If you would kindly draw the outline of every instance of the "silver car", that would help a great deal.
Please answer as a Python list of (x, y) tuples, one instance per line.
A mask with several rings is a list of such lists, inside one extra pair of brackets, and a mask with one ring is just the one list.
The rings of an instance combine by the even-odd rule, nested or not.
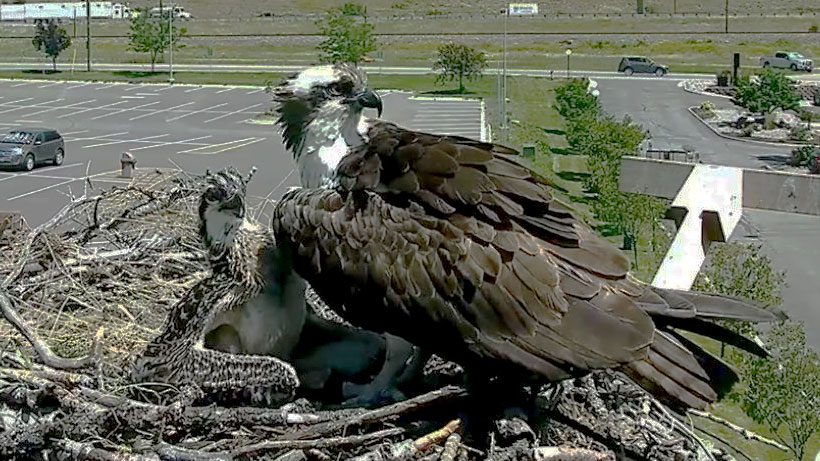
[(29, 172), (38, 164), (48, 164), (59, 165), (63, 163), (65, 154), (65, 146), (63, 138), (56, 130), (41, 128), (27, 128), (14, 130), (0, 137), (0, 167), (8, 167), (21, 168)]

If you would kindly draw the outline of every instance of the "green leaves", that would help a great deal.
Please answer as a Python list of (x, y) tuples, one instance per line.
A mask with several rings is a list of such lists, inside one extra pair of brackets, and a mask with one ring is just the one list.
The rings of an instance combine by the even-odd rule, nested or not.
[(462, 44), (449, 43), (439, 47), (437, 58), (433, 65), (433, 69), (439, 72), (435, 80), (437, 84), (442, 84), (456, 79), (459, 83), (458, 93), (462, 93), (466, 90), (463, 84), (464, 80), (472, 81), (481, 77), (487, 66), (486, 58), (483, 52)]
[(595, 96), (588, 92), (588, 87), (589, 83), (587, 79), (574, 79), (566, 84), (556, 88), (555, 93), (556, 102), (554, 106), (560, 115), (571, 122), (586, 117), (597, 117), (601, 111), (600, 104)]
[(59, 26), (55, 20), (51, 19), (46, 22), (41, 22), (37, 24), (37, 29), (36, 34), (32, 40), (33, 46), (39, 51), (43, 51), (47, 57), (51, 58), (54, 70), (56, 71), (56, 59), (62, 51), (68, 48), (71, 44), (71, 40), (64, 28)]
[(748, 76), (741, 76), (736, 83), (736, 91), (735, 102), (739, 105), (754, 113), (769, 113), (779, 108), (785, 110), (795, 110), (799, 108), (801, 99), (796, 87), (796, 83), (781, 72), (777, 72), (770, 69), (765, 69), (757, 82), (753, 82)]
[(820, 429), (820, 360), (814, 351), (806, 345), (804, 326), (799, 323), (786, 322), (773, 328), (763, 336), (764, 341), (770, 349), (772, 355), (771, 359), (743, 356), (740, 364), (747, 386), (733, 396), (747, 414), (759, 424), (765, 424), (783, 444), (787, 446), (799, 459), (803, 459), (807, 443)]
[(151, 19), (147, 9), (140, 10), (139, 14), (132, 16), (130, 20), (129, 49), (141, 53), (149, 53), (151, 60), (151, 70), (153, 73), (158, 54), (167, 52), (170, 42), (174, 47), (174, 51), (185, 46), (180, 41), (187, 33), (187, 28), (179, 28), (174, 24), (172, 30), (168, 18), (163, 17)]
[(320, 60), (325, 63), (360, 63), (368, 53), (376, 50), (376, 42), (373, 32), (373, 26), (367, 22), (366, 6), (354, 3), (346, 3), (341, 7), (328, 10), (324, 18), (315, 22), (325, 39), (317, 46), (321, 52)]

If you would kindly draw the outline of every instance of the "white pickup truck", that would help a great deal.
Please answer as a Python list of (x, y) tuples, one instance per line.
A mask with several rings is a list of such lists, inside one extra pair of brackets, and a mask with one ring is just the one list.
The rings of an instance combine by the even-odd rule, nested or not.
[(787, 52), (779, 51), (773, 56), (765, 56), (760, 58), (760, 65), (764, 68), (775, 68), (790, 69), (794, 71), (800, 70), (803, 71), (812, 72), (813, 68), (813, 64), (812, 60), (808, 59), (799, 53), (793, 52)]

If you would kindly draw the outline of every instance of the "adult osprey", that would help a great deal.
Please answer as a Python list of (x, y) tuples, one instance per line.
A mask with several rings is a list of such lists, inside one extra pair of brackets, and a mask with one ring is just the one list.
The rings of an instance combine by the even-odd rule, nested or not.
[(702, 408), (724, 394), (738, 378), (733, 370), (677, 331), (686, 330), (718, 339), (760, 355), (766, 354), (759, 346), (711, 321), (721, 319), (761, 322), (775, 320), (773, 315), (736, 298), (654, 288), (630, 275), (627, 255), (599, 236), (553, 196), (550, 185), (523, 165), (514, 149), (461, 137), (436, 135), (408, 130), (383, 120), (363, 118), (365, 107), (383, 109), (379, 96), (367, 88), (365, 74), (351, 65), (313, 67), (289, 78), (273, 91), (286, 145), (295, 158), (304, 185), (321, 189), (295, 189), (286, 194), (274, 210), (273, 227), (279, 245), (290, 245), (295, 256), (294, 267), (335, 311), (351, 322), (371, 330), (390, 332), (463, 365), (469, 371), (493, 375), (528, 377), (534, 374), (554, 382), (605, 367), (620, 369), (649, 391), (672, 406)]

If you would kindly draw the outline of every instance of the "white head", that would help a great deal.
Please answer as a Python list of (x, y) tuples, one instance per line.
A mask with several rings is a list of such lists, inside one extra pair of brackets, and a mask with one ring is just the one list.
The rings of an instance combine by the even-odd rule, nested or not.
[(232, 166), (208, 177), (209, 186), (202, 195), (199, 206), (200, 228), (200, 233), (208, 246), (221, 245), (232, 245), (237, 232), (244, 222), (246, 185), (245, 180)]
[(373, 91), (367, 88), (366, 75), (357, 66), (346, 64), (338, 64), (311, 67), (289, 77), (272, 90), (279, 118), (277, 123), (282, 127), (285, 146), (290, 150), (299, 167), (303, 187), (319, 187), (327, 185), (326, 181), (333, 176), (336, 167), (349, 148), (366, 142), (362, 114), (364, 108), (376, 108), (380, 117), (383, 109), (381, 98)]

